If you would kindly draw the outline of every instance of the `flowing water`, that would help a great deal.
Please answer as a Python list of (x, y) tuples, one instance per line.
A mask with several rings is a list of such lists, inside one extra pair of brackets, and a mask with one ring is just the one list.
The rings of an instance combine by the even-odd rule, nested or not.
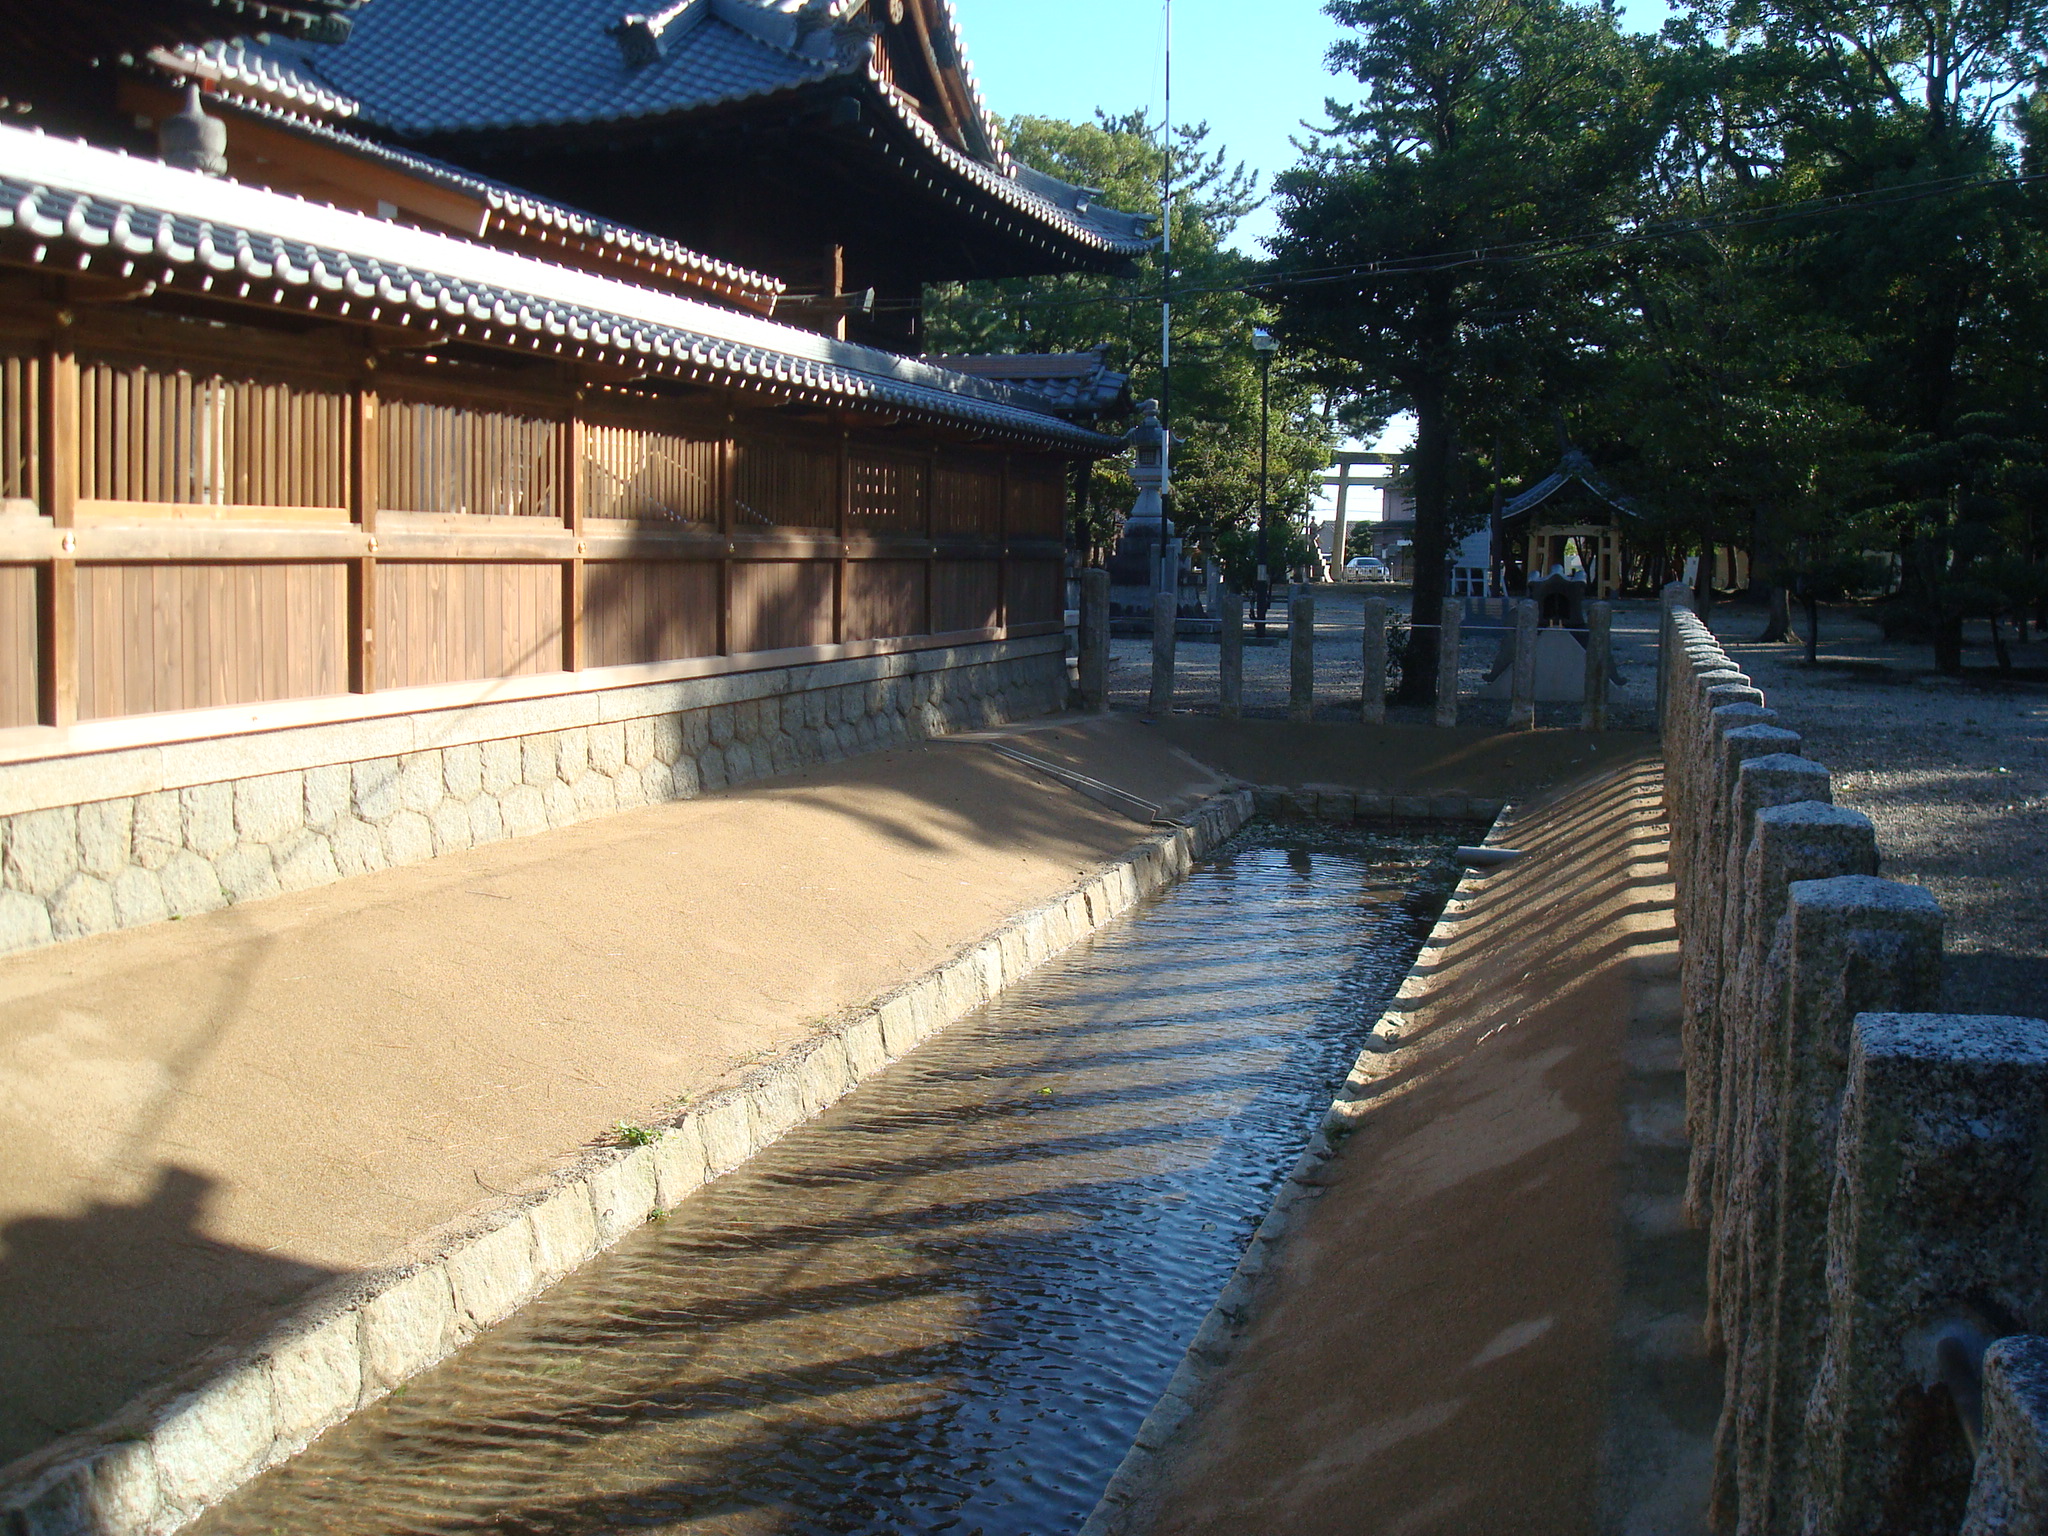
[(837, 1105), (571, 1276), (539, 1301), (213, 1511), (197, 1529), (209, 1533), (674, 1532), (723, 1536), (935, 1532), (1055, 1536), (1081, 1525), (1156, 1399), (1449, 892), (1454, 831), (1433, 827), (1346, 829), (1255, 825), (1176, 886), (855, 1090)]

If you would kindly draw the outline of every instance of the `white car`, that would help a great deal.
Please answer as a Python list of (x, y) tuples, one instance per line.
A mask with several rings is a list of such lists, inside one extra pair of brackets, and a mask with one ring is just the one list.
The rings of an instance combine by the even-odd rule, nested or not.
[(1377, 557), (1360, 556), (1348, 558), (1343, 569), (1343, 576), (1346, 581), (1360, 582), (1387, 581), (1392, 577), (1385, 563)]

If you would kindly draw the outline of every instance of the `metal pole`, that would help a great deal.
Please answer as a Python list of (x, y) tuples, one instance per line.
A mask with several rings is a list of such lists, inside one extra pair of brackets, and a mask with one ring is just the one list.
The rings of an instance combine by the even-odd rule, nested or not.
[(1261, 389), (1260, 454), (1260, 488), (1257, 571), (1254, 593), (1255, 602), (1256, 632), (1263, 639), (1272, 590), (1271, 574), (1270, 517), (1268, 482), (1268, 446), (1270, 353), (1262, 351), (1259, 355)]

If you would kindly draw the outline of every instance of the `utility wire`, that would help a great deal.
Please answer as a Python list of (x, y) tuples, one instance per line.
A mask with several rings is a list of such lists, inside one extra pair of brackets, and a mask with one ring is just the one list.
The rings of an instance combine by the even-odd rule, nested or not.
[[(1373, 278), (1425, 275), (1473, 267), (1528, 265), (1576, 254), (1593, 254), (1629, 246), (1727, 229), (1745, 228), (1867, 210), (1974, 191), (2026, 186), (2048, 178), (2048, 172), (1993, 178), (1955, 177), (1811, 199), (1766, 208), (1652, 223), (1632, 228), (1474, 247), (1462, 250), (1336, 266), (1291, 269), (1230, 283), (1173, 285), (1174, 297), (1220, 293), (1266, 294)], [(987, 300), (990, 309), (1065, 308), (1099, 304), (1128, 305), (1156, 300), (1158, 294), (1026, 295)]]

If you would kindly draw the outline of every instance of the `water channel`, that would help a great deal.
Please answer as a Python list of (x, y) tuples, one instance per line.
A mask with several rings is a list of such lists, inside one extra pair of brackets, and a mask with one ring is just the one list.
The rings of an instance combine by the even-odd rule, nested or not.
[(750, 1536), (908, 1532), (1048, 1536), (1076, 1530), (1095, 1503), (1449, 892), (1457, 828), (1338, 828), (1255, 824), (1184, 881), (859, 1088), (830, 1110), (594, 1261), (509, 1321), (247, 1488), (193, 1529), (215, 1536), (261, 1533), (656, 1532)]

